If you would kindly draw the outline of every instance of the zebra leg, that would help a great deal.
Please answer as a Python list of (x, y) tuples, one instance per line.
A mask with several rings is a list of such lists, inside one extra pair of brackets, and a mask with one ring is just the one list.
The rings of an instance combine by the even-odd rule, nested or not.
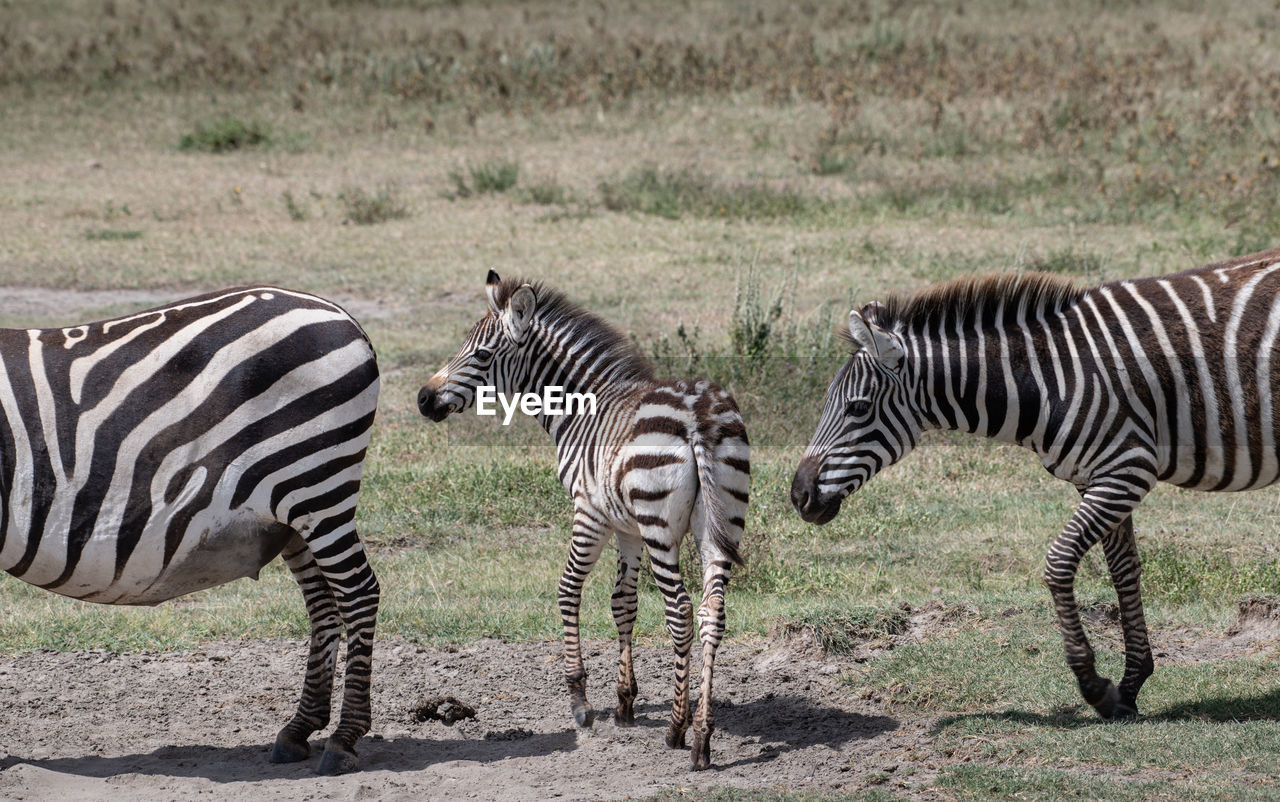
[(578, 726), (588, 729), (592, 724), (594, 712), (586, 697), (586, 671), (581, 652), (579, 629), (579, 614), (583, 584), (602, 551), (605, 534), (586, 511), (580, 508), (575, 512), (574, 527), (569, 556), (558, 586), (558, 601), (562, 619), (566, 683), (569, 691), (571, 711)]
[(1120, 693), (1110, 679), (1098, 675), (1095, 668), (1095, 654), (1083, 630), (1074, 593), (1074, 579), (1083, 555), (1101, 538), (1116, 528), (1130, 513), (1145, 492), (1134, 494), (1132, 484), (1112, 484), (1092, 486), (1084, 491), (1082, 501), (1065, 528), (1051, 546), (1047, 554), (1044, 578), (1054, 600), (1058, 624), (1063, 637), (1067, 663), (1076, 676), (1082, 696), (1105, 719), (1113, 718)]
[(619, 657), (617, 687), (618, 702), (615, 715), (615, 723), (619, 726), (629, 726), (634, 724), (633, 704), (638, 692), (632, 661), (632, 634), (637, 608), (637, 583), (640, 564), (642, 541), (633, 537), (617, 535), (618, 557), (617, 576), (612, 597), (612, 611), (619, 638)]
[(297, 762), (307, 758), (310, 752), (308, 738), (314, 732), (327, 726), (330, 718), (331, 695), (342, 620), (330, 589), (305, 543), (300, 537), (294, 537), (281, 555), (301, 588), (311, 627), (309, 651), (303, 687), (297, 711), (293, 717), (279, 733), (269, 757), (271, 763)]
[(340, 721), (328, 740), (317, 770), (320, 775), (342, 774), (358, 769), (358, 759), (353, 745), (369, 730), (371, 722), (370, 690), (371, 686), (373, 637), (380, 594), (379, 584), (365, 556), (363, 548), (352, 528), (350, 535), (320, 550), (315, 559), (333, 594), (347, 634), (343, 701)]
[(1154, 665), (1142, 603), (1140, 585), (1141, 567), (1133, 531), (1131, 515), (1102, 540), (1109, 569), (1117, 595), (1125, 645), (1125, 672), (1118, 688), (1119, 697), (1114, 713), (1118, 718), (1138, 715), (1137, 696), (1145, 680), (1153, 673)]
[(666, 624), (673, 641), (674, 651), (675, 686), (671, 716), (666, 738), (668, 748), (682, 748), (685, 744), (685, 734), (690, 722), (688, 675), (690, 653), (693, 636), (693, 614), (692, 603), (683, 583), (679, 566), (679, 542), (668, 546), (664, 541), (667, 533), (664, 528), (655, 537), (646, 533), (645, 541), (649, 548), (651, 564), (655, 580), (664, 598)]
[(725, 632), (725, 619), (724, 596), (732, 564), (727, 559), (708, 560), (704, 571), (702, 600), (697, 615), (703, 651), (699, 707), (692, 724), (691, 766), (692, 770), (702, 770), (710, 767), (710, 741), (714, 726), (712, 707), (712, 693), (715, 656)]

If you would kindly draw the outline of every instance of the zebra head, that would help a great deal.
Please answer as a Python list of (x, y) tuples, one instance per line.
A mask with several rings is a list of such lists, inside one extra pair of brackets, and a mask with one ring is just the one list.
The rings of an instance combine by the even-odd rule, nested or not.
[(429, 379), (417, 395), (420, 413), (438, 423), (450, 414), (463, 411), (475, 403), (477, 387), (494, 386), (496, 393), (511, 393), (521, 389), (524, 380), (521, 374), (527, 370), (526, 360), (520, 358), (526, 344), (537, 301), (535, 290), (530, 284), (524, 284), (513, 291), (504, 292), (501, 279), (495, 271), (489, 270), (486, 283), (488, 309), (483, 317), (475, 323), (458, 351), (447, 364)]
[(902, 336), (875, 323), (883, 307), (876, 302), (849, 314), (848, 339), (859, 347), (836, 374), (828, 388), (819, 425), (799, 465), (792, 484), (791, 501), (802, 519), (822, 526), (837, 516), (843, 499), (867, 482), (881, 469), (898, 461), (916, 445), (921, 429), (920, 419), (914, 408), (907, 385), (907, 350)]

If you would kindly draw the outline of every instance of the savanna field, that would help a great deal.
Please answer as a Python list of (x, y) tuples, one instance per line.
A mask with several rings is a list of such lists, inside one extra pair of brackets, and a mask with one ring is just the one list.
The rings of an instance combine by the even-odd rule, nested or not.
[[(120, 315), (223, 286), (268, 281), (342, 302), (375, 344), (384, 381), (357, 521), (382, 585), (374, 686), (403, 675), (418, 695), (454, 694), (483, 710), (543, 684), (555, 731), (528, 734), (498, 717), (481, 729), (380, 729), (363, 745), (374, 766), (340, 786), (270, 768), (275, 798), (356, 798), (398, 748), (430, 772), (433, 743), (485, 742), (481, 763), (560, 754), (556, 791), (570, 798), (711, 799), (1254, 799), (1280, 796), (1280, 490), (1212, 495), (1159, 487), (1135, 515), (1157, 671), (1145, 685), (1139, 721), (1103, 724), (1077, 694), (1042, 580), (1045, 549), (1067, 521), (1078, 495), (1024, 450), (942, 432), (846, 501), (840, 517), (821, 529), (799, 521), (786, 495), (830, 378), (848, 353), (834, 331), (853, 305), (979, 272), (1044, 270), (1084, 283), (1168, 273), (1280, 245), (1280, 7), (1268, 2), (701, 2), (200, 2), (109, 0), (0, 0), (0, 326), (59, 326)], [(735, 393), (752, 439), (752, 493), (743, 554), (727, 596), (729, 672), (716, 697), (740, 683), (821, 683), (822, 699), (783, 721), (760, 713), (751, 733), (722, 717), (725, 736), (781, 745), (737, 766), (730, 751), (711, 759), (726, 772), (689, 773), (687, 755), (661, 752), (670, 651), (657, 586), (642, 577), (637, 641), (650, 652), (641, 679), (651, 727), (626, 747), (649, 760), (644, 781), (603, 783), (618, 762), (574, 763), (601, 743), (576, 744), (557, 658), (561, 630), (554, 589), (566, 556), (571, 505), (556, 478), (554, 452), (536, 424), (462, 416), (434, 425), (418, 414), (414, 397), (484, 311), (487, 270), (545, 281), (616, 325), (667, 374), (711, 377)], [(111, 732), (76, 673), (102, 661), (120, 663), (112, 689), (142, 711), (101, 744), (70, 749), (6, 737), (0, 794), (35, 797), (42, 781), (126, 776), (125, 784), (56, 786), (88, 797), (135, 787), (156, 798), (232, 792), (268, 771), (264, 749), (294, 702), (308, 627), (296, 584), (279, 561), (261, 575), (145, 610), (75, 603), (10, 579), (0, 583), (0, 685), (24, 690), (3, 721), (84, 715)], [(194, 744), (176, 773), (204, 786), (163, 785), (126, 763), (75, 763), (80, 751), (165, 749), (172, 690), (153, 699), (128, 679), (155, 662), (199, 677), (247, 652), (265, 656), (234, 671), (280, 670), (263, 699), (212, 723), (191, 743), (216, 745), (236, 732), (238, 771), (216, 778)], [(607, 709), (614, 666), (611, 546), (587, 584), (582, 611), (597, 708)], [(1118, 679), (1123, 667), (1114, 592), (1099, 549), (1082, 566), (1077, 590), (1102, 673)], [(410, 772), (369, 792), (412, 799), (451, 786)], [(821, 772), (787, 771), (788, 740), (830, 750)], [(862, 731), (855, 755), (843, 739), (803, 741), (808, 721)], [(52, 712), (37, 699), (71, 690), (91, 701)], [(460, 676), (495, 678), (469, 699), (449, 684)], [(508, 787), (474, 784), (462, 790), (481, 797), (521, 798)], [(503, 686), (504, 661), (540, 670)], [(390, 722), (417, 698), (390, 701), (374, 715)], [(241, 693), (211, 688), (210, 711)], [(449, 662), (474, 654), (499, 655), (480, 667)], [(530, 782), (526, 799), (553, 787)]]

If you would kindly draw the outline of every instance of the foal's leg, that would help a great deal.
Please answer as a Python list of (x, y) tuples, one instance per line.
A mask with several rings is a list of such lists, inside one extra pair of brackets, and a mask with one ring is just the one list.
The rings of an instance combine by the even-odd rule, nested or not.
[(558, 599), (562, 620), (566, 682), (569, 690), (571, 711), (579, 727), (591, 727), (594, 712), (586, 697), (586, 671), (581, 652), (579, 628), (579, 614), (583, 584), (598, 559), (608, 532), (589, 510), (578, 504), (575, 512), (569, 556), (558, 586)]
[(637, 607), (637, 584), (643, 542), (638, 538), (619, 534), (617, 538), (618, 556), (617, 576), (612, 597), (612, 611), (619, 638), (619, 657), (617, 687), (618, 701), (615, 716), (615, 723), (620, 726), (628, 726), (634, 723), (633, 705), (638, 690), (633, 668), (632, 653), (632, 636)]
[(679, 542), (667, 545), (669, 534), (665, 528), (651, 531), (648, 527), (642, 529), (645, 542), (649, 549), (654, 578), (664, 598), (666, 624), (673, 641), (674, 651), (675, 687), (669, 726), (666, 736), (666, 743), (669, 748), (684, 747), (685, 735), (690, 721), (688, 675), (690, 651), (693, 637), (693, 613), (691, 600), (682, 581), (679, 565)]

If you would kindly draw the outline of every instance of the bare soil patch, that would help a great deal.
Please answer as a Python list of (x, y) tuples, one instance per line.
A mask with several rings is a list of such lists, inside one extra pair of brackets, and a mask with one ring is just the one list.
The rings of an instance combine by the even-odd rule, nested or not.
[[(615, 645), (588, 643), (591, 700), (599, 712), (592, 732), (578, 732), (568, 711), (559, 643), (506, 643), (488, 640), (454, 651), (383, 639), (376, 647), (373, 732), (359, 745), (363, 771), (339, 778), (317, 778), (313, 773), (324, 740), (314, 738), (312, 760), (280, 767), (266, 762), (271, 739), (291, 712), (300, 684), (306, 646), (301, 641), (212, 642), (198, 651), (173, 653), (35, 652), (0, 659), (0, 690), (10, 702), (0, 709), (0, 726), (9, 755), (0, 761), (0, 798), (86, 800), (118, 796), (185, 799), (215, 793), (222, 799), (613, 799), (650, 794), (664, 787), (733, 786), (852, 790), (884, 782), (908, 789), (932, 779), (928, 769), (897, 778), (898, 767), (918, 763), (917, 750), (932, 741), (925, 721), (901, 721), (852, 696), (839, 680), (843, 664), (812, 655), (767, 661), (763, 644), (731, 642), (723, 648), (717, 671), (717, 722), (711, 771), (691, 773), (687, 751), (669, 751), (662, 745), (670, 699), (670, 650), (640, 647), (636, 658), (640, 687), (636, 727), (619, 728), (612, 721)], [(445, 695), (476, 712), (449, 725), (417, 714)]]

